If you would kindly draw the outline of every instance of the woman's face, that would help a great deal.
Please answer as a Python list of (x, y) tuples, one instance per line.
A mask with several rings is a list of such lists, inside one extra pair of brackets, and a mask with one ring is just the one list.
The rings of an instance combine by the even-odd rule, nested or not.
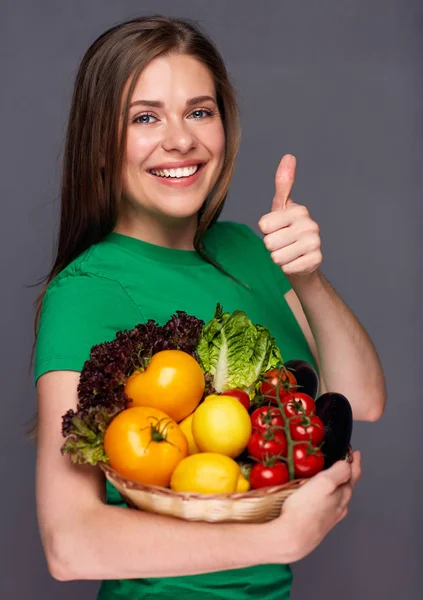
[(192, 218), (198, 211), (217, 180), (223, 166), (225, 141), (223, 125), (216, 102), (216, 94), (213, 80), (209, 70), (194, 58), (187, 55), (172, 54), (154, 59), (142, 72), (136, 84), (130, 105), (128, 124), (126, 153), (123, 175), (123, 182), (127, 208), (130, 213), (146, 212), (165, 221)]

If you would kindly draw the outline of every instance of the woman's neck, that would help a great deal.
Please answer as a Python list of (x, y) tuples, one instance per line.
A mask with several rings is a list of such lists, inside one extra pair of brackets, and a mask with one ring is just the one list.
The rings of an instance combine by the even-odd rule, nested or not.
[(123, 217), (119, 218), (114, 231), (152, 244), (169, 248), (188, 250), (194, 250), (194, 238), (197, 227), (197, 215), (192, 215), (194, 216), (186, 219), (158, 219), (151, 216), (145, 216), (141, 219), (131, 219)]

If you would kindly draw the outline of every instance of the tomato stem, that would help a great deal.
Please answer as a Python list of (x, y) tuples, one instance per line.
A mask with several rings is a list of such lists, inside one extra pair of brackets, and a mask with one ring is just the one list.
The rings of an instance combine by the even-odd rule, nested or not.
[[(147, 448), (151, 442), (157, 442), (155, 443), (165, 442), (173, 446), (176, 446), (167, 439), (167, 432), (168, 426), (172, 424), (172, 419), (166, 417), (159, 419), (156, 417), (150, 417), (158, 422), (154, 424), (152, 423), (146, 427), (142, 428), (142, 430), (149, 428), (151, 433), (151, 438), (147, 445)], [(163, 427), (162, 424), (165, 420), (167, 422)]]

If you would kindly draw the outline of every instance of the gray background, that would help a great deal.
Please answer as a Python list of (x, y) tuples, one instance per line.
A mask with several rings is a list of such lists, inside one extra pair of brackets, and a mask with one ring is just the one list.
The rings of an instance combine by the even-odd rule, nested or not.
[(27, 372), (32, 341), (33, 303), (38, 289), (27, 287), (49, 272), (59, 205), (57, 200), (61, 153), (73, 79), (84, 50), (104, 29), (126, 18), (155, 12), (198, 19), (219, 45), (239, 92), (243, 129), (243, 142), (224, 218), (244, 221), (256, 228), (259, 217), (270, 209), (274, 173), (280, 157), (288, 151), (298, 157), (297, 181), (293, 196), (296, 201), (307, 205), (321, 227), (324, 249), (323, 271), (370, 332), (382, 359), (388, 382), (388, 405), (383, 419), (375, 424), (356, 423), (353, 444), (363, 452), (364, 476), (353, 498), (349, 518), (337, 527), (314, 553), (295, 566), (294, 600), (322, 599), (365, 600), (416, 600), (421, 597), (422, 575), (418, 567), (422, 519), (419, 505), (422, 492), (421, 446), (420, 336), (422, 329), (421, 305), (422, 209), (422, 9), (416, 0), (312, 1), (163, 1), (2, 1), (0, 7), (1, 119), (1, 220), (2, 408), (0, 454), (2, 490), (0, 496), (1, 532), (0, 599), (72, 600), (77, 591), (81, 600), (95, 598), (97, 582), (58, 583), (48, 575), (38, 535), (34, 507), (34, 447), (24, 437), (23, 425), (36, 408), (35, 392)]

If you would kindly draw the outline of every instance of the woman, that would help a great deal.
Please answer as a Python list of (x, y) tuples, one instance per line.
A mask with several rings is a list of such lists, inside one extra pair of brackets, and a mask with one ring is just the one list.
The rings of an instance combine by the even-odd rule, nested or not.
[(245, 310), (253, 322), (268, 325), (286, 358), (304, 358), (320, 369), (321, 387), (345, 393), (352, 403), (355, 420), (377, 420), (385, 403), (384, 381), (379, 361), (367, 334), (318, 270), (321, 260), (319, 230), (304, 207), (294, 204), (289, 197), (294, 178), (295, 160), (285, 156), (278, 170), (272, 210), (259, 221), (265, 244), (247, 225), (217, 221), (227, 193), (238, 145), (237, 109), (223, 61), (211, 42), (192, 23), (157, 17), (137, 19), (114, 28), (102, 35), (85, 54), (77, 76), (67, 136), (62, 191), (62, 215), (57, 257), (43, 294), (36, 349), (36, 375), (39, 404), (37, 476), (37, 506), (42, 540), (51, 574), (58, 580), (89, 579), (102, 580), (100, 599), (170, 597), (240, 599), (255, 597), (265, 600), (289, 598), (292, 579), (289, 563), (308, 555), (346, 513), (353, 487), (360, 476), (360, 455), (356, 452), (351, 466), (342, 461), (315, 477), (287, 500), (280, 518), (266, 524), (213, 524), (184, 522), (128, 509), (96, 468), (72, 465), (61, 453), (61, 416), (76, 405), (79, 373), (93, 344), (113, 339), (116, 332), (152, 318), (162, 324), (177, 310), (184, 310), (207, 322), (219, 301), (227, 311)]

